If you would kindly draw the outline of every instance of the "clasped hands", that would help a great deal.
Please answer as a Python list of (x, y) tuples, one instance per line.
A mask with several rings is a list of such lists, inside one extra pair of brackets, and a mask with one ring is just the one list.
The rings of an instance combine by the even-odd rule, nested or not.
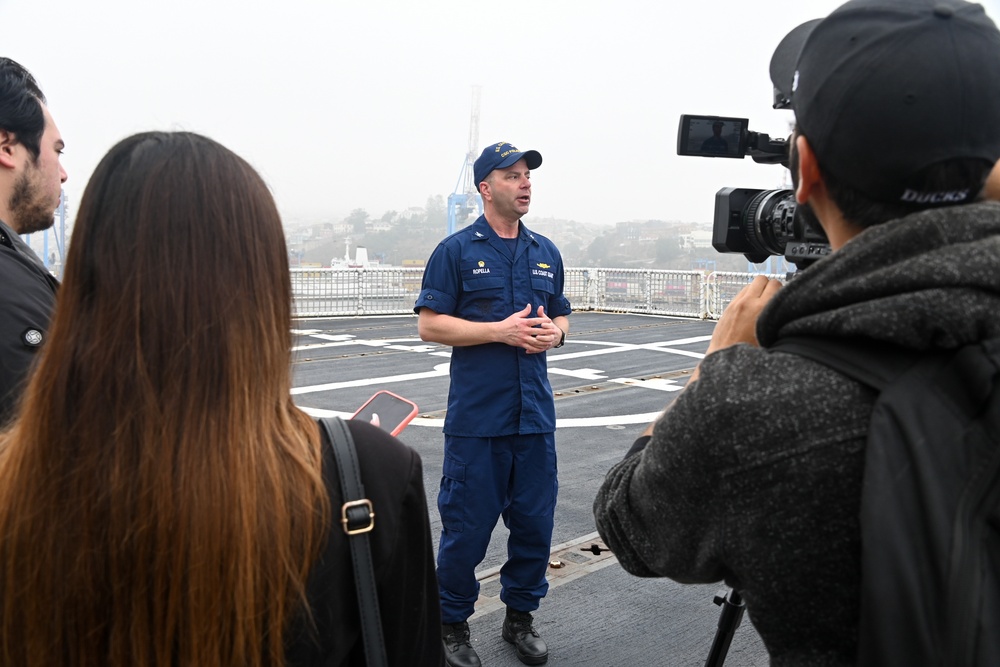
[(532, 307), (529, 303), (525, 308), (513, 314), (501, 322), (501, 326), (504, 342), (509, 345), (523, 348), (529, 354), (544, 352), (558, 345), (563, 336), (563, 332), (545, 313), (543, 306), (538, 306), (536, 315), (532, 316)]

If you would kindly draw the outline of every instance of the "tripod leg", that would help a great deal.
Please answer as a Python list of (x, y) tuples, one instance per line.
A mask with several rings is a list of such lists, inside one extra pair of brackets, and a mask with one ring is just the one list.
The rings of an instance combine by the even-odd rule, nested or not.
[(722, 608), (715, 637), (705, 667), (721, 667), (724, 662), (736, 630), (740, 626), (745, 609), (745, 605), (738, 591), (734, 589), (729, 592), (728, 598), (723, 591), (716, 595), (713, 601)]

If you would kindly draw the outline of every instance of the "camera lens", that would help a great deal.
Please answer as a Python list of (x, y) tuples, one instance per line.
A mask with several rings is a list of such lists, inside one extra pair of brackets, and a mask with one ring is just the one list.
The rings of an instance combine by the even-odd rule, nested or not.
[(753, 249), (768, 255), (784, 255), (786, 244), (795, 239), (795, 226), (794, 221), (796, 205), (793, 190), (785, 190), (764, 190), (753, 196), (743, 209), (742, 228), (746, 236), (746, 241)]

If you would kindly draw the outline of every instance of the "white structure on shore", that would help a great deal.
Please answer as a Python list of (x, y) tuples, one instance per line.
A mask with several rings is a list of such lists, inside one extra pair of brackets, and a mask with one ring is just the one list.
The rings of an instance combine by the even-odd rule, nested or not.
[(369, 261), (368, 255), (366, 247), (360, 246), (356, 247), (355, 257), (352, 259), (350, 255), (350, 238), (345, 240), (345, 254), (343, 258), (339, 258), (335, 257), (331, 259), (330, 267), (336, 269), (344, 269), (373, 268), (381, 266), (379, 262), (375, 261)]

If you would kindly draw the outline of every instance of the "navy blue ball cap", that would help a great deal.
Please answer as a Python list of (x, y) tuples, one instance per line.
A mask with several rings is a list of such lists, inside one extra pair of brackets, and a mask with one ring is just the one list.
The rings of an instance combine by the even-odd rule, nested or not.
[(917, 192), (927, 167), (952, 159), (979, 159), (992, 164), (1000, 155), (1000, 33), (981, 5), (960, 0), (849, 0), (824, 19), (800, 25), (784, 38), (771, 58), (770, 73), (778, 97), (789, 98), (800, 133), (807, 138), (822, 168), (844, 183), (878, 201), (939, 201), (951, 204), (975, 198), (978, 188), (945, 193)]
[(474, 164), (474, 176), (475, 186), (478, 190), (479, 185), (492, 171), (509, 167), (523, 158), (529, 170), (537, 169), (542, 164), (542, 155), (536, 150), (521, 151), (508, 142), (499, 142), (486, 147)]

